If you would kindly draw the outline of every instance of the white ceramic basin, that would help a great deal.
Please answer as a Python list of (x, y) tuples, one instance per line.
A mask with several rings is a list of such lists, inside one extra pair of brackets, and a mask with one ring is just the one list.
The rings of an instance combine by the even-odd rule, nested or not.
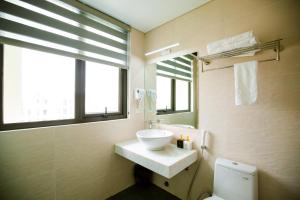
[(182, 128), (195, 129), (195, 127), (190, 125), (184, 124), (171, 124), (171, 126), (176, 126), (174, 127)]
[(173, 136), (173, 134), (171, 131), (160, 129), (144, 129), (146, 130), (141, 130), (136, 133), (136, 135), (138, 139), (147, 149), (152, 150), (159, 150), (163, 149), (165, 145), (169, 144)]

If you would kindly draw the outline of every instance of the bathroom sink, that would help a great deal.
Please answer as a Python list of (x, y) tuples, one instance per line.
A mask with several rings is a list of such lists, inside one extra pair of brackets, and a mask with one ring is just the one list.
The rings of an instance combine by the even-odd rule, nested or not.
[(183, 124), (172, 124), (170, 125), (178, 128), (182, 128), (195, 129), (195, 127), (191, 125)]
[(147, 149), (152, 150), (161, 150), (163, 149), (165, 145), (169, 144), (173, 136), (173, 134), (171, 131), (160, 129), (145, 129), (137, 132), (136, 135), (138, 139)]

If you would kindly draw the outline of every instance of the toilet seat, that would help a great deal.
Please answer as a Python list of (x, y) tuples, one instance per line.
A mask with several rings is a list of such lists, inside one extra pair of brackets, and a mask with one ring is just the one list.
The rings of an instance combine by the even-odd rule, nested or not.
[(224, 200), (224, 199), (214, 195), (213, 196), (203, 199), (205, 200)]

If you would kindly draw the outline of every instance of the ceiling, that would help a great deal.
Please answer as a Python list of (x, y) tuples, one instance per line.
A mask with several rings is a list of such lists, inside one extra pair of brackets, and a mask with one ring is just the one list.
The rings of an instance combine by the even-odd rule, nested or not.
[(200, 6), (208, 2), (210, 0), (79, 0), (82, 2), (101, 11), (114, 17), (122, 21), (143, 32), (146, 32), (159, 26)]

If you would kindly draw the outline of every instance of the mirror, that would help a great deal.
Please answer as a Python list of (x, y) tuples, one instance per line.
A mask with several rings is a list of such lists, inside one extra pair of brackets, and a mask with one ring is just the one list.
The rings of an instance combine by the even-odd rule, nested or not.
[(172, 124), (185, 127), (191, 127), (198, 128), (198, 114), (198, 74), (197, 59), (195, 59), (196, 52), (192, 54), (187, 54), (166, 59), (162, 59), (159, 61), (147, 64), (145, 70), (145, 108), (145, 118), (147, 122), (155, 122), (159, 121), (164, 124)]

